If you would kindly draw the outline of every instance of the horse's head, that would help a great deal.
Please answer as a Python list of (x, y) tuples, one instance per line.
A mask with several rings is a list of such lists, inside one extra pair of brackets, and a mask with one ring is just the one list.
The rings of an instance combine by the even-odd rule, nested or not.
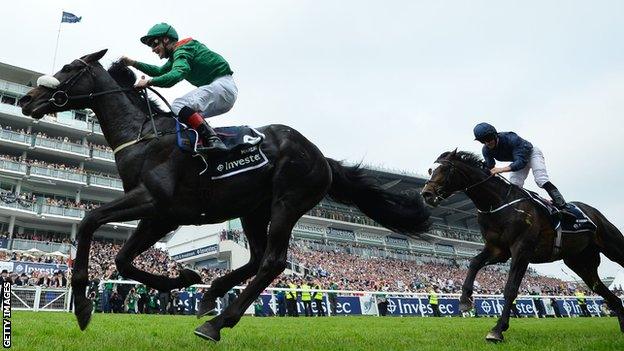
[(52, 76), (46, 75), (40, 77), (37, 81), (37, 87), (31, 90), (19, 100), (19, 104), (22, 108), (22, 113), (38, 120), (48, 113), (57, 112), (87, 107), (88, 95), (95, 91), (94, 82), (94, 74), (93, 70), (97, 67), (101, 68), (98, 62), (104, 55), (108, 49), (103, 50), (87, 55), (75, 60), (70, 63), (63, 66), (63, 68)]
[(427, 204), (435, 207), (443, 200), (460, 191), (466, 190), (481, 180), (475, 180), (471, 175), (476, 174), (479, 179), (483, 178), (487, 176), (482, 162), (475, 154), (456, 150), (444, 153), (439, 156), (432, 167), (428, 171), (430, 178), (426, 183), (421, 193), (423, 198)]

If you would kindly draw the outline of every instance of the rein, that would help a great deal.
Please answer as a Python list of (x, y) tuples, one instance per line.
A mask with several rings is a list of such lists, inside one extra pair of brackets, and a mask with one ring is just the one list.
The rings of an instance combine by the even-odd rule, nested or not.
[[(61, 83), (56, 80), (56, 85), (40, 84), (47, 88), (56, 90), (52, 95), (48, 101), (58, 107), (64, 107), (70, 100), (91, 99), (100, 96), (115, 93), (123, 93), (135, 90), (135, 87), (127, 88), (119, 88), (97, 92), (93, 92), (86, 94), (70, 96), (66, 91), (72, 87), (85, 72), (89, 72), (93, 76), (90, 64), (81, 59), (76, 60), (85, 65), (82, 69), (68, 79)], [(120, 151), (139, 142), (156, 138), (157, 140), (160, 136), (177, 133), (174, 131), (159, 132), (156, 127), (154, 118), (148, 98), (147, 89), (156, 94), (167, 106), (171, 111), (171, 106), (161, 94), (151, 87), (147, 87), (142, 90), (148, 110), (147, 119), (151, 120), (153, 132), (142, 136), (145, 123), (142, 124), (138, 135), (136, 139), (129, 141), (118, 146), (113, 151), (114, 156)]]
[[(505, 178), (501, 176), (491, 174), (483, 179), (462, 189), (454, 191), (443, 199), (446, 199), (460, 192), (466, 192), (486, 182), (492, 178), (497, 176), (509, 185), (509, 187), (505, 197), (503, 201), (507, 201), (510, 195), (513, 185)], [(524, 196), (523, 197), (504, 203), (498, 207), (493, 209), (487, 210), (482, 210), (477, 208), (478, 213), (489, 214), (494, 213), (512, 205), (528, 199)], [(452, 161), (446, 160), (440, 160), (436, 162), (438, 162), (447, 164), (451, 167), (451, 171), (446, 175), (444, 182), (440, 187), (445, 187), (449, 180), (451, 172), (460, 169), (451, 162)], [(436, 190), (436, 196), (440, 196)], [(432, 181), (428, 181), (425, 183), (429, 183)]]

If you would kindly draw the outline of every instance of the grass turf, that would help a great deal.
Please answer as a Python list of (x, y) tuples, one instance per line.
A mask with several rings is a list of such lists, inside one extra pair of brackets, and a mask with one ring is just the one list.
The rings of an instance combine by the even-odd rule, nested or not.
[(212, 343), (199, 338), (192, 333), (193, 329), (204, 321), (191, 316), (130, 315), (96, 314), (85, 332), (80, 331), (72, 314), (66, 313), (12, 311), (12, 350), (158, 350), (324, 350), (506, 350), (624, 350), (624, 334), (620, 333), (616, 318), (512, 319), (510, 330), (505, 333), (505, 343), (489, 344), (483, 339), (496, 320), (492, 318), (465, 318), (372, 317), (290, 318), (264, 318), (244, 317), (235, 328), (222, 330), (220, 343)]

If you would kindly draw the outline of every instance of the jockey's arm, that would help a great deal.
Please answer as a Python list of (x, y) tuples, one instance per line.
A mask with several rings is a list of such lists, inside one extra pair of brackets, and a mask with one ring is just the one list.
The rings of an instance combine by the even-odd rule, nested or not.
[(172, 64), (170, 59), (162, 66), (158, 66), (147, 64), (142, 62), (136, 61), (131, 65), (151, 77), (156, 77), (162, 75), (171, 70)]
[(513, 144), (513, 162), (509, 166), (511, 171), (517, 171), (522, 169), (526, 167), (530, 158), (531, 153), (533, 148), (532, 144), (525, 140), (515, 134), (509, 134), (509, 141), (512, 146)]
[(150, 82), (150, 85), (161, 87), (171, 87), (187, 77), (190, 71), (190, 67), (188, 57), (185, 55), (175, 55), (175, 52), (173, 60), (169, 60), (168, 63), (172, 62), (169, 70), (163, 74), (157, 76), (153, 76)]
[(490, 152), (486, 146), (483, 146), (482, 150), (482, 154), (484, 158), (484, 162), (487, 169), (491, 169), (495, 167), (496, 162), (494, 158), (491, 156)]

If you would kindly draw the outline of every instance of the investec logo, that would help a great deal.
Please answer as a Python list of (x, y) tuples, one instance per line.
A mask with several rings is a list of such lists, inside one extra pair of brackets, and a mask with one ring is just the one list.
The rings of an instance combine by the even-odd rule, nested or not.
[[(421, 303), (420, 300), (409, 300), (405, 301), (401, 299), (388, 299), (388, 311), (393, 314), (397, 312), (394, 311), (398, 311), (399, 314), (416, 314), (421, 313), (418, 311), (423, 311), (423, 313), (427, 313), (428, 305)], [(408, 301), (418, 301), (416, 302), (406, 302)]]
[(218, 164), (217, 169), (220, 172), (225, 172), (231, 170), (233, 170), (245, 165), (255, 163), (262, 160), (261, 156), (259, 154), (251, 155), (231, 161), (227, 161), (223, 163)]
[(486, 315), (499, 314), (501, 313), (503, 307), (499, 302), (498, 300), (483, 300), (481, 303), (481, 308)]

